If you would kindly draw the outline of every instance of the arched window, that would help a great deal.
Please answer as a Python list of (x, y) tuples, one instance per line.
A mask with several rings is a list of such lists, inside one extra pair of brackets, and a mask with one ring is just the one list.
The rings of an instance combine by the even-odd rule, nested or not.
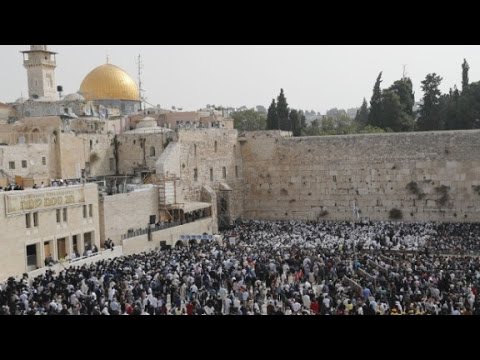
[(214, 151), (217, 152), (217, 141), (215, 141), (214, 144)]
[(155, 156), (155, 148), (156, 147), (152, 146), (150, 148), (150, 156), (153, 156), (151, 157)]

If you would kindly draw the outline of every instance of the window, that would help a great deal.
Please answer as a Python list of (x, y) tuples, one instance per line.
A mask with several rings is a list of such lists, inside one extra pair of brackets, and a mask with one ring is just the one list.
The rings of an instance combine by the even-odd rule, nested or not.
[(197, 154), (197, 146), (198, 145), (194, 144), (194, 155), (196, 158)]
[(235, 175), (237, 179), (239, 176), (238, 170), (238, 166), (235, 166)]
[(63, 208), (63, 221), (66, 222), (67, 222), (67, 208)]
[(27, 168), (27, 160), (22, 160), (22, 168)]
[(92, 150), (93, 146), (93, 140), (90, 140), (90, 150)]
[(15, 162), (14, 161), (10, 161), (9, 164), (9, 169), (15, 169)]
[(150, 148), (150, 155), (151, 157), (155, 156), (155, 147), (153, 146), (151, 147)]
[(32, 214), (29, 213), (25, 214), (26, 218), (26, 228), (30, 228), (31, 226), (31, 215)]
[(59, 223), (61, 222), (61, 211), (60, 209), (56, 209), (56, 222)]
[(93, 217), (93, 204), (89, 204), (89, 217)]
[(226, 167), (223, 167), (222, 170), (222, 175), (223, 179), (226, 179), (227, 176)]
[(39, 223), (38, 214), (38, 212), (34, 212), (36, 213), (33, 213), (33, 225), (34, 227), (38, 227)]
[(42, 157), (42, 165), (46, 165), (46, 157)]
[(194, 181), (197, 181), (198, 179), (198, 172), (197, 168), (194, 168)]
[(113, 158), (109, 158), (109, 163), (110, 171), (114, 171), (115, 169), (115, 159)]
[(334, 174), (333, 179), (333, 181), (336, 182), (336, 176)]
[(210, 181), (213, 181), (213, 168), (210, 168)]
[(218, 141), (215, 141), (214, 144), (214, 151), (217, 152), (217, 147), (218, 149), (217, 142)]
[(87, 218), (87, 205), (83, 205), (83, 217), (86, 218)]

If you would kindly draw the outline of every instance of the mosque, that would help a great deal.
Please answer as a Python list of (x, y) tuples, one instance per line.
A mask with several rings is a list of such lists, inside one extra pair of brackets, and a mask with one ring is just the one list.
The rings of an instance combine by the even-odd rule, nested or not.
[(103, 118), (107, 118), (111, 116), (121, 116), (136, 113), (141, 109), (141, 105), (139, 89), (136, 83), (124, 70), (108, 62), (95, 68), (86, 75), (81, 84), (79, 91), (62, 97), (63, 86), (57, 86), (55, 74), (56, 62), (56, 53), (48, 50), (47, 45), (31, 45), (30, 50), (22, 51), (23, 57), (23, 64), (27, 71), (28, 85), (28, 99), (18, 99), (13, 105), (17, 114), (23, 117), (46, 116), (59, 116), (69, 118), (74, 118), (84, 116), (97, 116)]

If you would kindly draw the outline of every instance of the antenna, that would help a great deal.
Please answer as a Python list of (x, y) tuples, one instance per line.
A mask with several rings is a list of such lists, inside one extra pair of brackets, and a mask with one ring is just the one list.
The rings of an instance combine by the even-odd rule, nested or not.
[(140, 110), (142, 110), (142, 102), (144, 102), (143, 92), (144, 92), (143, 88), (142, 87), (141, 75), (142, 75), (143, 64), (141, 59), (141, 55), (139, 54), (137, 58), (138, 76), (139, 94), (139, 96), (141, 103), (140, 107), (141, 106)]
[(406, 69), (407, 65), (408, 64), (402, 64), (403, 66), (403, 70), (402, 79), (405, 79), (407, 75)]

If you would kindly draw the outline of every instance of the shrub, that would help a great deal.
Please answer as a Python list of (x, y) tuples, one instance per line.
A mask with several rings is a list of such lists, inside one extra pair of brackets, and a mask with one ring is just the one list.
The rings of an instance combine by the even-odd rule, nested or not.
[(449, 194), (448, 193), (450, 189), (450, 187), (443, 185), (440, 186), (435, 188), (435, 190), (437, 193), (442, 195), (436, 202), (440, 205), (444, 205), (448, 202), (449, 198)]
[(479, 195), (480, 195), (480, 185), (472, 185), (472, 187), (473, 191)]
[(90, 155), (90, 162), (93, 163), (99, 160), (99, 157), (97, 153), (93, 152)]
[(319, 213), (318, 217), (321, 218), (325, 217), (329, 214), (327, 210), (323, 210)]
[(419, 185), (415, 182), (413, 181), (409, 183), (408, 183), (406, 187), (408, 191), (410, 191), (412, 194), (417, 195), (418, 199), (420, 200), (425, 197), (425, 195), (418, 186)]
[(393, 220), (399, 220), (403, 218), (403, 215), (401, 210), (394, 208), (390, 210), (389, 214), (389, 218)]

